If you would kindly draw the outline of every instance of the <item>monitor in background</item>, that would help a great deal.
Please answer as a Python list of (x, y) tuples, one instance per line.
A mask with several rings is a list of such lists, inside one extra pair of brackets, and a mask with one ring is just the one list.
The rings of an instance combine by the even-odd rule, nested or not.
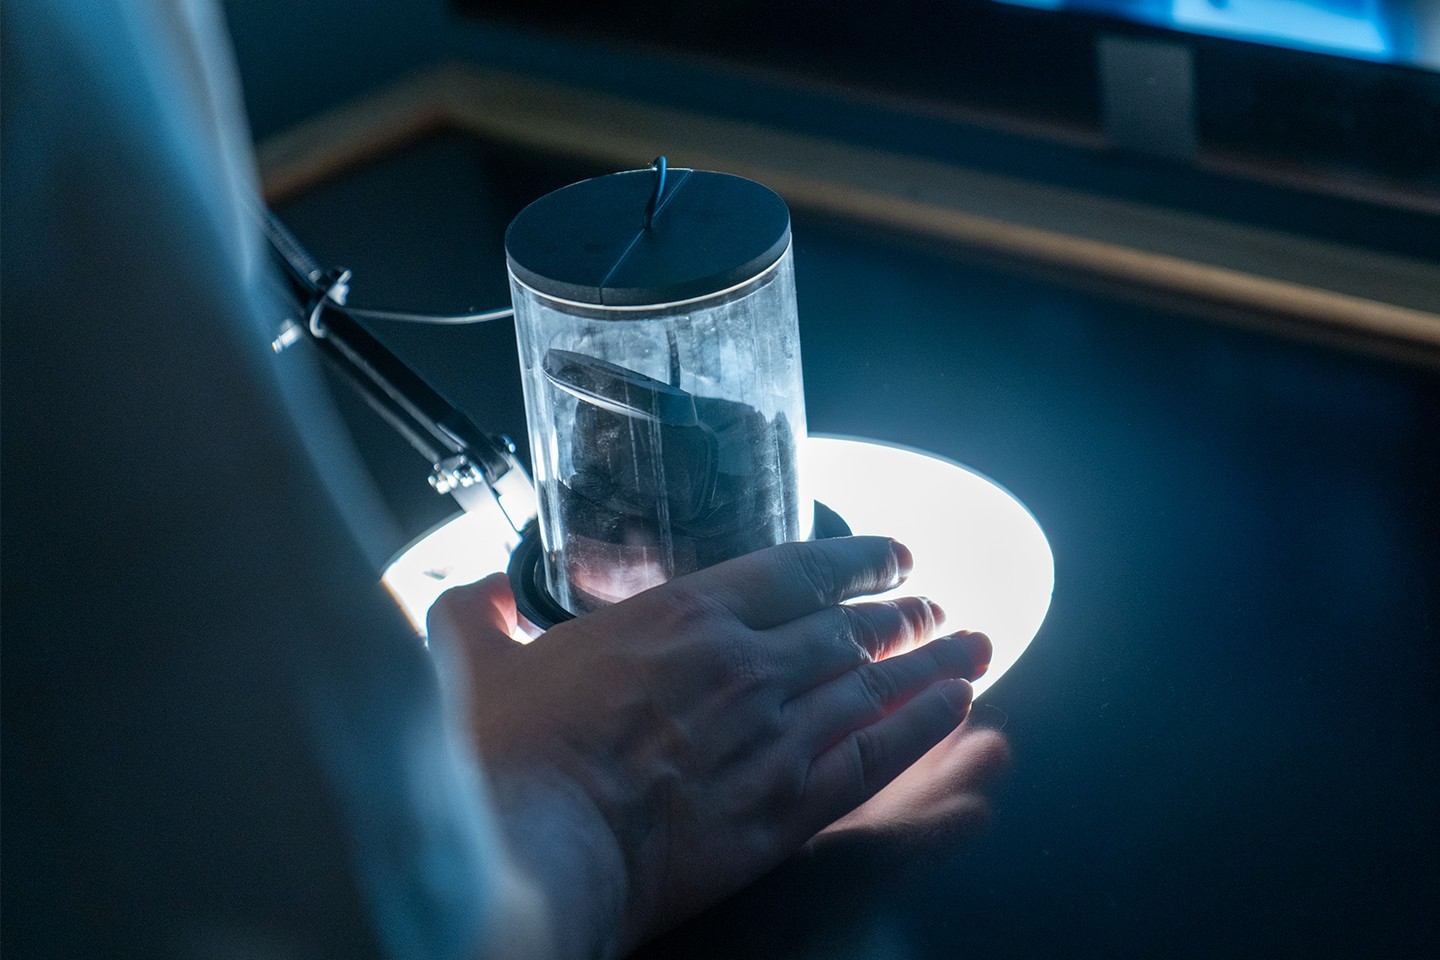
[(1052, 11), (1069, 10), (1090, 13), (1191, 33), (1244, 40), (1275, 46), (1435, 70), (1440, 69), (1440, 4), (1432, 0), (994, 0), (1000, 3)]
[[(625, 92), (647, 95), (658, 86), (641, 78), (667, 59), (719, 67), (762, 82), (797, 80), (797, 89), (829, 91), (858, 102), (897, 104), (918, 116), (914, 130), (941, 116), (959, 125), (901, 145), (904, 150), (950, 150), (958, 163), (1122, 193), (1137, 185), (1132, 160), (1177, 182), (1165, 196), (1136, 198), (1210, 207), (1214, 195), (1179, 181), (1188, 172), (1224, 192), (1224, 182), (1241, 181), (1431, 215), (1440, 208), (1440, 0), (890, 0), (626, 0), (604, 5), (585, 0), (452, 0), (464, 12), (495, 23), (634, 53), (652, 66), (629, 71), (575, 67), (570, 82), (604, 84), (616, 76), (633, 78)], [(821, 109), (796, 118), (761, 95), (737, 100), (730, 85), (691, 83), (683, 88), (690, 107), (726, 112), (747, 110), (760, 122), (808, 124), (827, 136), (843, 126)], [(1012, 150), (1016, 132), (1038, 146), (1024, 157)], [(864, 138), (868, 130), (850, 125), (842, 135)]]

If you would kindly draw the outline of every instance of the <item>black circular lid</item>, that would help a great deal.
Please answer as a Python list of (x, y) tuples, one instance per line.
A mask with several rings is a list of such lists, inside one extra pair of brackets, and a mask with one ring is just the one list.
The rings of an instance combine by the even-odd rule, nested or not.
[[(732, 175), (694, 170), (661, 168), (621, 172), (576, 183), (547, 194), (526, 207), (508, 227), (505, 242), (510, 269), (521, 282), (547, 296), (601, 306), (635, 306), (687, 300), (724, 290), (753, 278), (778, 261), (790, 242), (790, 212), (779, 196), (759, 183)], [(654, 199), (654, 210), (646, 227), (648, 208)], [(656, 197), (657, 184), (663, 182), (663, 191)]]

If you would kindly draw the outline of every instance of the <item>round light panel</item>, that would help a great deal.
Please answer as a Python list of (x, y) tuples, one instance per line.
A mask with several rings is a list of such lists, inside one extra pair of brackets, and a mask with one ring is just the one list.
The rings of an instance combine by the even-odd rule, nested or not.
[(905, 544), (914, 555), (915, 571), (900, 588), (881, 595), (880, 599), (909, 595), (929, 596), (947, 612), (945, 632), (966, 629), (987, 633), (995, 647), (990, 670), (974, 685), (977, 698), (1015, 663), (1037, 633), (1049, 609), (1054, 581), (1053, 555), (1038, 522), (1013, 495), (989, 479), (948, 459), (905, 447), (868, 440), (818, 435), (810, 437), (804, 466), (814, 497), (838, 512), (856, 534), (887, 535)]

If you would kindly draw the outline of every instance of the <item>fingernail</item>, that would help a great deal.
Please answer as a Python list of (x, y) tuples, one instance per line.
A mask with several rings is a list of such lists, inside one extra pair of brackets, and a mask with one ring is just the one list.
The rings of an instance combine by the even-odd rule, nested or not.
[(892, 539), (890, 543), (892, 552), (898, 569), (898, 576), (897, 583), (902, 581), (910, 575), (914, 567), (913, 555), (907, 547), (899, 542)]
[(934, 622), (937, 627), (943, 624), (946, 619), (946, 614), (943, 608), (936, 602), (928, 597), (920, 597), (928, 606), (931, 612)]
[(975, 632), (967, 634), (967, 644), (972, 654), (972, 661), (977, 669), (972, 679), (977, 679), (987, 672), (993, 656), (993, 644), (989, 637), (983, 633)]
[(941, 686), (942, 693), (950, 704), (957, 717), (963, 719), (968, 713), (973, 697), (973, 689), (969, 683), (963, 680), (956, 679), (944, 682)]

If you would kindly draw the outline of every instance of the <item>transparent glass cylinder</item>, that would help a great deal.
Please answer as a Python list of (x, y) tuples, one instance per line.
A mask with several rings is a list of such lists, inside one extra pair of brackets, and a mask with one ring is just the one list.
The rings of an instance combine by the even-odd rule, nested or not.
[(611, 308), (562, 300), (538, 292), (510, 274), (547, 585), (557, 603), (578, 616), (673, 578), (764, 547), (810, 537), (814, 509), (804, 490), (799, 462), (806, 431), (791, 250), (787, 247), (775, 264), (738, 286), (681, 302)]

